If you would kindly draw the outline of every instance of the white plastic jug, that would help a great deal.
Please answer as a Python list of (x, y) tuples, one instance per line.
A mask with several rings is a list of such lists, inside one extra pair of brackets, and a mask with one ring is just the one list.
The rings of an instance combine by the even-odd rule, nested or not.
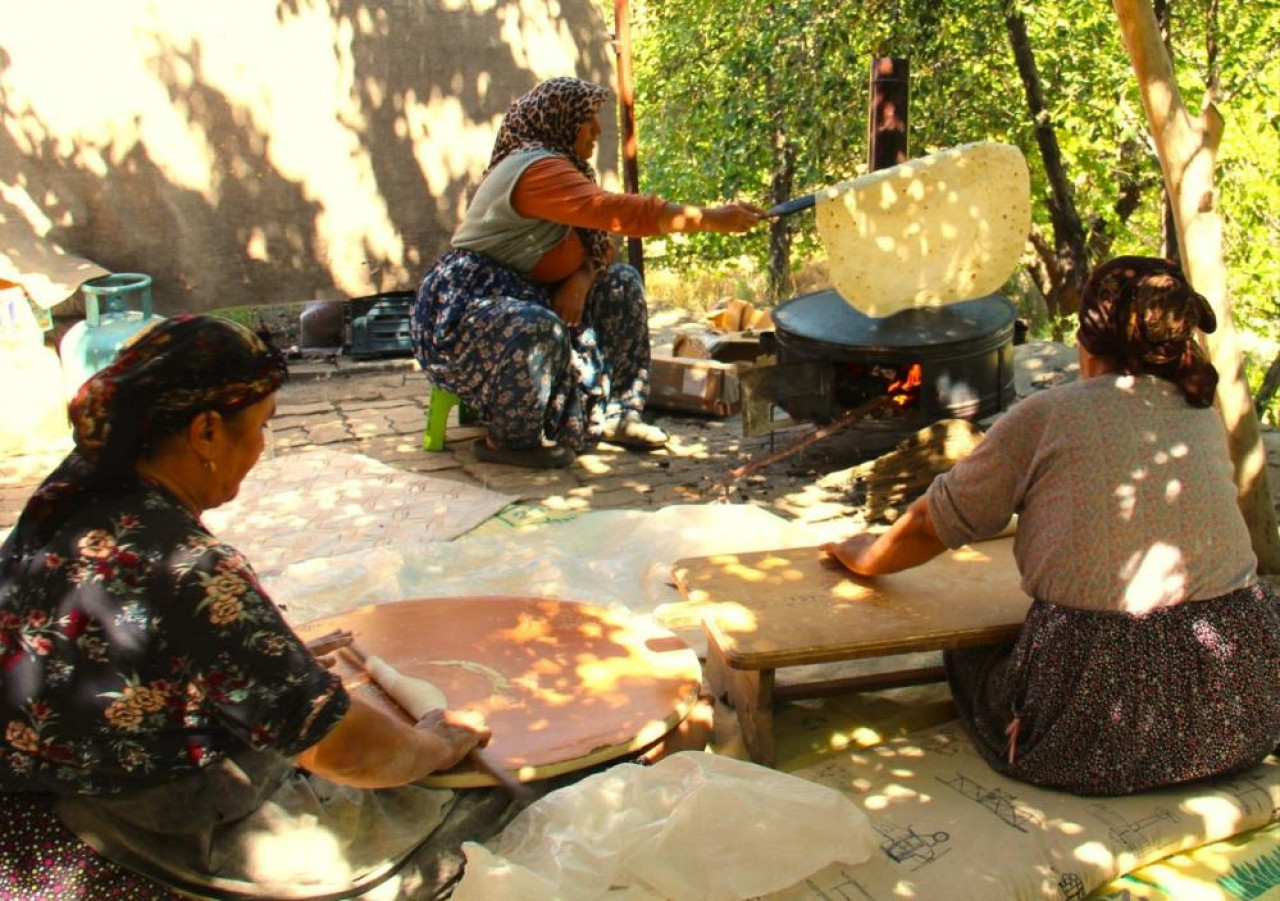
[(0, 291), (0, 454), (16, 455), (40, 452), (56, 448), (68, 438), (69, 428), (66, 416), (66, 403), (62, 390), (62, 375), (57, 354), (43, 343), (43, 331), (38, 324), (21, 287), (11, 287)]

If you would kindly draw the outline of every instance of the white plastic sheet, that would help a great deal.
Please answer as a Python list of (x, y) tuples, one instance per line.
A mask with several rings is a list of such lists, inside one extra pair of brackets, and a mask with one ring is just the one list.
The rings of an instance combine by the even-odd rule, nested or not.
[[(296, 561), (278, 574), (262, 574), (266, 587), (295, 624), (342, 612), (364, 604), (422, 597), (497, 595), (539, 596), (625, 607), (636, 614), (652, 613), (660, 604), (679, 601), (679, 592), (670, 584), (672, 563), (682, 557), (792, 547), (817, 543), (813, 533), (766, 510), (748, 505), (675, 505), (654, 511), (595, 511), (536, 527), (463, 536), (450, 542), (429, 542), (403, 546), (393, 542), (380, 547)], [(697, 643), (701, 633), (681, 636)]]
[(457, 901), (586, 901), (607, 896), (612, 901), (737, 901), (785, 888), (833, 863), (856, 864), (865, 861), (875, 849), (874, 836), (866, 817), (854, 802), (834, 789), (743, 761), (696, 752), (682, 752), (649, 767), (625, 763), (547, 795), (519, 815), (488, 848), (468, 842), (466, 872), (452, 897)]

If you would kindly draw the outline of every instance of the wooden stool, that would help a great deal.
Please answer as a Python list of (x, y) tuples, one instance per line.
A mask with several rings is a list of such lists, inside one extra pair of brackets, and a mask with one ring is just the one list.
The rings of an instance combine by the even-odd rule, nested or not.
[(474, 409), (461, 401), (457, 395), (433, 384), (426, 409), (426, 417), (422, 446), (425, 451), (435, 452), (444, 451), (449, 411), (454, 405), (459, 405), (459, 425), (468, 425), (478, 422), (478, 415)]
[(818, 547), (682, 559), (674, 567), (677, 585), (691, 605), (706, 605), (701, 617), (708, 644), (706, 675), (715, 697), (728, 699), (736, 711), (746, 747), (755, 762), (772, 766), (776, 760), (772, 707), (779, 701), (924, 683), (945, 679), (941, 666), (780, 687), (776, 685), (776, 670), (785, 667), (978, 646), (1015, 639), (1030, 605), (1012, 555), (1012, 537), (952, 550), (925, 565), (890, 576), (860, 579), (822, 563)]

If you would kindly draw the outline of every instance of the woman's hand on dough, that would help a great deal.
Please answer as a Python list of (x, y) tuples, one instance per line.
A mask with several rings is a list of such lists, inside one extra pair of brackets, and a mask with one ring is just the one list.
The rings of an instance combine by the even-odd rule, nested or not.
[(428, 731), (447, 746), (451, 752), (450, 760), (438, 766), (439, 770), (447, 770), (462, 760), (473, 748), (487, 746), (492, 735), (480, 714), (474, 711), (463, 711), (438, 709), (427, 712), (417, 723), (416, 728)]
[(862, 532), (849, 537), (839, 542), (832, 542), (822, 545), (821, 551), (849, 571), (858, 575), (868, 575), (863, 564), (866, 556), (879, 537), (876, 533)]

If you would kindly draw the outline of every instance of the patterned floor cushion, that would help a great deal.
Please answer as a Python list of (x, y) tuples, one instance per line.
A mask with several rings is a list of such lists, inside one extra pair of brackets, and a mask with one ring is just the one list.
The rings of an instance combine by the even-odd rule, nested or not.
[[(1280, 762), (1273, 758), (1238, 776), (1123, 798), (1091, 798), (1044, 790), (998, 776), (976, 753), (955, 721), (875, 746), (836, 754), (793, 772), (851, 794), (860, 804), (880, 838), (878, 855), (859, 867), (829, 867), (789, 890), (769, 896), (772, 901), (896, 901), (903, 898), (937, 901), (994, 901), (998, 899), (1046, 899), (1080, 901), (1113, 880), (1168, 857), (1267, 826), (1280, 817)], [(1277, 860), (1264, 849), (1255, 860), (1243, 860), (1235, 884), (1256, 883), (1256, 871), (1273, 868)], [(1148, 897), (1136, 894), (1128, 883), (1114, 883), (1119, 893), (1107, 901)], [(1193, 901), (1198, 896), (1177, 894), (1178, 901)], [(1205, 898), (1234, 898), (1229, 893)]]

